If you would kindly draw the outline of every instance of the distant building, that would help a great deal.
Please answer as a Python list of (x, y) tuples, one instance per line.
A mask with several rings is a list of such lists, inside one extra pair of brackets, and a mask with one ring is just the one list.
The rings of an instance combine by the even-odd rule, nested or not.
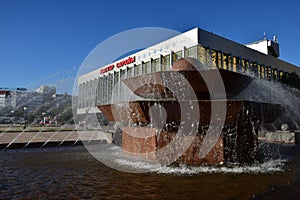
[(9, 94), (9, 92), (7, 91), (0, 90), (0, 108), (5, 107), (7, 104), (6, 100)]
[(23, 94), (21, 93), (26, 93), (24, 92), (28, 90), (25, 88), (2, 88), (4, 87), (0, 88), (0, 108), (11, 106), (11, 107), (15, 108), (18, 102), (19, 97)]
[(45, 102), (49, 102), (51, 99), (55, 97), (56, 93), (56, 88), (51, 86), (40, 86), (39, 88), (34, 91), (27, 91), (27, 89), (23, 88), (0, 88), (0, 108), (6, 107), (10, 107), (13, 109), (18, 109), (26, 106), (28, 110), (29, 113), (39, 106), (43, 105)]

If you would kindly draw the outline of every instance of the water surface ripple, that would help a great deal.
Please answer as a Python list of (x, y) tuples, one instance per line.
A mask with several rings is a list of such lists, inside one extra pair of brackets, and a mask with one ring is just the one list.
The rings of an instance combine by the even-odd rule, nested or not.
[(135, 174), (118, 171), (110, 168), (102, 164), (90, 155), (87, 150), (80, 146), (78, 147), (46, 148), (42, 149), (10, 150), (4, 152), (0, 152), (0, 199), (252, 199), (299, 199), (300, 195), (300, 177), (299, 168), (300, 164), (299, 146), (284, 147), (287, 154), (286, 158), (275, 159), (252, 167), (225, 167), (221, 168), (205, 167), (162, 167), (151, 173)]

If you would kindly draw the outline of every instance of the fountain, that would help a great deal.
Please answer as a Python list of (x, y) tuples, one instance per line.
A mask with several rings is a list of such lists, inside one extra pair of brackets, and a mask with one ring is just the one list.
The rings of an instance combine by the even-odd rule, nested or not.
[[(206, 164), (211, 165), (217, 165), (225, 163), (251, 163), (257, 158), (258, 130), (262, 122), (273, 122), (283, 109), (281, 105), (243, 100), (234, 100), (235, 96), (241, 92), (252, 81), (252, 77), (244, 74), (222, 69), (207, 68), (194, 58), (183, 58), (175, 62), (170, 71), (160, 71), (121, 80), (136, 96), (144, 98), (130, 101), (101, 105), (96, 105), (110, 122), (122, 122), (122, 150), (133, 155), (140, 154), (147, 160), (159, 160), (166, 163), (165, 159), (171, 157), (175, 158), (173, 163), (196, 165)], [(182, 114), (188, 115), (191, 122), (186, 129), (181, 129), (187, 121), (182, 121)], [(220, 80), (216, 76), (221, 76), (226, 95), (220, 94)], [(169, 88), (174, 84), (179, 88), (177, 93), (186, 93), (180, 97)], [(183, 81), (187, 81), (191, 88), (184, 91), (185, 86), (178, 87)], [(224, 111), (223, 122), (220, 113), (212, 112), (213, 108)], [(176, 138), (181, 141), (179, 145), (175, 145), (171, 142)], [(183, 146), (181, 155), (175, 152)], [(158, 151), (168, 146), (168, 151)], [(188, 110), (183, 110), (181, 105), (185, 105)], [(200, 113), (191, 118), (193, 112)], [(218, 120), (222, 122), (220, 127)], [(141, 82), (145, 84), (136, 84)]]

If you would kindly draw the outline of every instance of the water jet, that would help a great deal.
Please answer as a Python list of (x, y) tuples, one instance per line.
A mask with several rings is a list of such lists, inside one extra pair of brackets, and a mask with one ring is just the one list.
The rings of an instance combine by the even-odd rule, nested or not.
[[(193, 165), (200, 165), (204, 164), (213, 165), (217, 165), (225, 163), (238, 163), (240, 164), (253, 162), (257, 158), (258, 135), (258, 129), (263, 122), (271, 122), (275, 120), (283, 110), (282, 105), (244, 100), (234, 100), (234, 96), (240, 93), (252, 81), (252, 77), (248, 76), (244, 74), (221, 69), (211, 68), (205, 68), (198, 60), (191, 58), (183, 58), (174, 63), (170, 71), (160, 71), (141, 75), (121, 80), (134, 94), (144, 99), (132, 100), (110, 104), (101, 104), (97, 106), (110, 122), (122, 122), (122, 150), (127, 153), (135, 155), (141, 155), (148, 160), (158, 160), (162, 163), (166, 163), (164, 159), (175, 156), (175, 163), (181, 163)], [(193, 104), (197, 107), (195, 111), (200, 113), (197, 119), (191, 119), (196, 125), (196, 131), (194, 135), (189, 133), (186, 128), (183, 132), (179, 128), (183, 123), (182, 118), (183, 112), (190, 112), (181, 109), (182, 105), (187, 105), (187, 107), (193, 109)], [(184, 91), (185, 95), (180, 98), (168, 87), (168, 84), (180, 84), (182, 81), (173, 75), (179, 73), (190, 85), (192, 90)], [(156, 120), (151, 115), (151, 109), (157, 105), (166, 113), (163, 123), (152, 123)], [(217, 122), (220, 118), (219, 113), (212, 112), (212, 105), (221, 110), (225, 110), (224, 118), (224, 122), (221, 127), (214, 127), (208, 135), (209, 125)], [(220, 82), (216, 77), (221, 76), (224, 85), (226, 96), (218, 94)], [(179, 145), (170, 145), (176, 137), (181, 141)], [(180, 155), (177, 152), (186, 141), (187, 145)], [(160, 152), (159, 150), (169, 145), (168, 151)], [(156, 110), (156, 116), (159, 116), (159, 110)], [(142, 81), (144, 84), (135, 84)], [(195, 127), (190, 127), (190, 129), (195, 129)], [(217, 133), (219, 129), (222, 133)], [(187, 142), (185, 138), (189, 138)]]

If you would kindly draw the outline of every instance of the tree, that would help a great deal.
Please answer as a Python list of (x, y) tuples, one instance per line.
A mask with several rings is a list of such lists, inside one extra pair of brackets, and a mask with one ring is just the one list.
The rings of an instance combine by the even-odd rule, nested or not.
[(68, 106), (62, 113), (60, 117), (60, 121), (65, 123), (71, 121), (73, 118), (72, 107), (70, 106)]

